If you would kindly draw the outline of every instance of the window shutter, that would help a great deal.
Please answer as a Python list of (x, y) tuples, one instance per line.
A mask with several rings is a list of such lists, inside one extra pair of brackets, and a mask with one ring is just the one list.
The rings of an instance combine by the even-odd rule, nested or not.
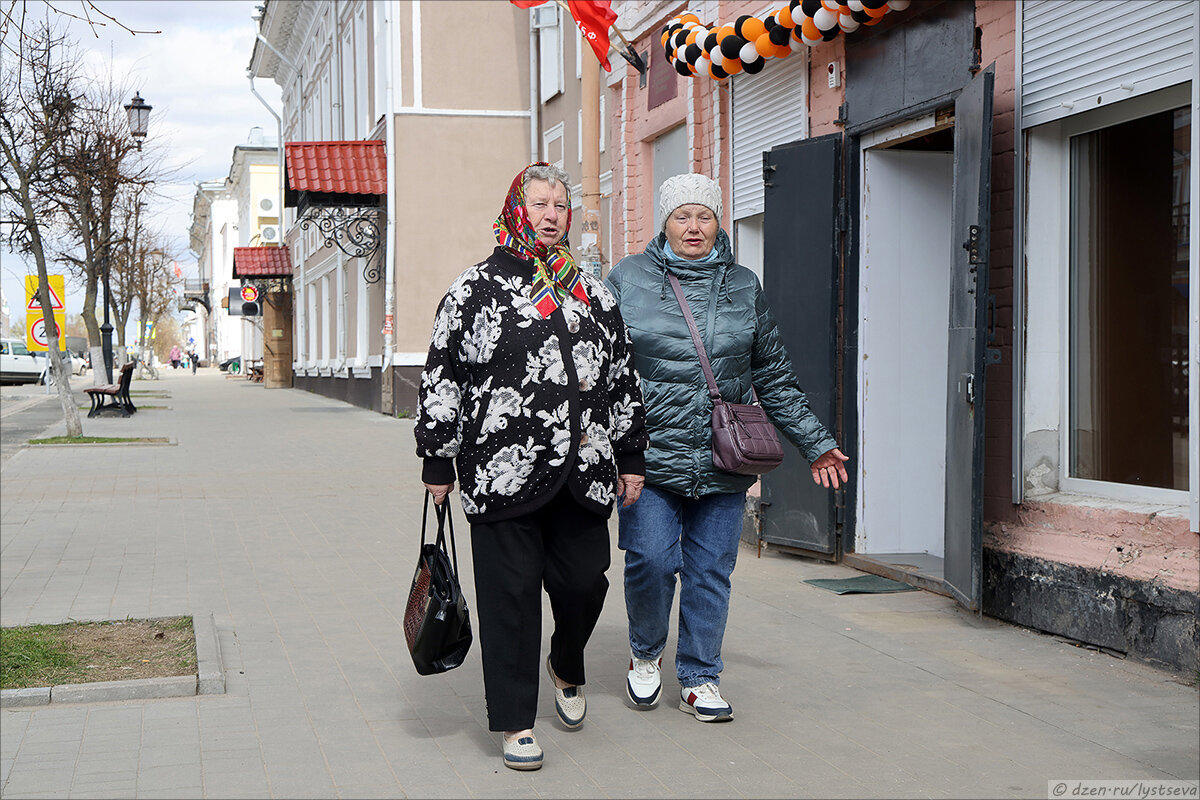
[(762, 153), (777, 145), (801, 139), (807, 134), (806, 101), (808, 60), (803, 50), (782, 61), (771, 59), (765, 69), (757, 75), (738, 74), (732, 79), (733, 181), (733, 220), (763, 212), (764, 207), (764, 191), (762, 177)]
[(1126, 0), (1117, 3), (1104, 0), (1027, 0), (1018, 6), (1021, 26), (1021, 96), (1023, 128), (1038, 125), (1190, 80), (1193, 51), (1193, 28), (1198, 5), (1192, 0)]

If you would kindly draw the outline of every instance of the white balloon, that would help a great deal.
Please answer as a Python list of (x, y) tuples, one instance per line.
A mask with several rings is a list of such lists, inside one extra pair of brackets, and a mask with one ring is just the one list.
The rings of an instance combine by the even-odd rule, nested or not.
[(831, 29), (838, 24), (838, 15), (823, 7), (814, 13), (813, 18), (813, 22), (819, 30), (826, 31)]
[(861, 0), (847, 0), (846, 6), (852, 11), (863, 11), (863, 6)]
[(741, 49), (739, 53), (740, 60), (745, 64), (750, 63), (757, 60), (761, 57), (756, 48), (754, 42), (747, 42)]
[(723, 65), (725, 58), (718, 45), (709, 55), (712, 64), (719, 67)]
[(908, 8), (911, 4), (911, 0), (888, 0), (888, 6), (891, 11), (902, 11)]

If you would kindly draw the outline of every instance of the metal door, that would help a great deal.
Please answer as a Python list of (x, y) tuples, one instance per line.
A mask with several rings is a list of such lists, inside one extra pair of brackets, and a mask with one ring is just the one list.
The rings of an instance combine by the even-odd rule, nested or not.
[[(844, 207), (841, 190), (841, 134), (836, 134), (775, 147), (764, 155), (764, 287), (784, 344), (805, 390), (811, 409), (832, 432), (835, 424), (838, 277), (840, 260), (839, 209)], [(785, 440), (784, 464), (762, 478), (762, 536), (763, 540), (828, 555), (837, 556), (835, 493), (813, 483), (807, 460)]]
[(981, 592), (981, 523), (982, 507), (985, 359), (987, 339), (985, 330), (988, 286), (987, 262), (989, 249), (991, 129), (994, 64), (974, 77), (955, 101), (954, 174), (947, 397), (946, 491), (944, 584), (967, 609), (978, 610)]

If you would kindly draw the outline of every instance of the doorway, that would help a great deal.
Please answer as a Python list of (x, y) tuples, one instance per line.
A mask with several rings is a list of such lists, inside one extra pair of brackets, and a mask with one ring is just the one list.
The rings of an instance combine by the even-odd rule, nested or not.
[(861, 153), (861, 192), (859, 300), (859, 355), (857, 368), (858, 438), (856, 525), (852, 561), (867, 559), (875, 570), (908, 572), (904, 578), (941, 591), (945, 553), (948, 335), (949, 298), (951, 292), (954, 161), (952, 128), (942, 128), (865, 146)]

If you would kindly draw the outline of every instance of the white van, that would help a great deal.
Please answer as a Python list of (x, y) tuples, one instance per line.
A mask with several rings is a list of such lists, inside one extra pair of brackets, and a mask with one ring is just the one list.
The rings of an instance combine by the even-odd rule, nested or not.
[(0, 339), (0, 383), (9, 384), (35, 383), (39, 380), (44, 368), (44, 362), (34, 357), (27, 348), (25, 342), (19, 339)]

